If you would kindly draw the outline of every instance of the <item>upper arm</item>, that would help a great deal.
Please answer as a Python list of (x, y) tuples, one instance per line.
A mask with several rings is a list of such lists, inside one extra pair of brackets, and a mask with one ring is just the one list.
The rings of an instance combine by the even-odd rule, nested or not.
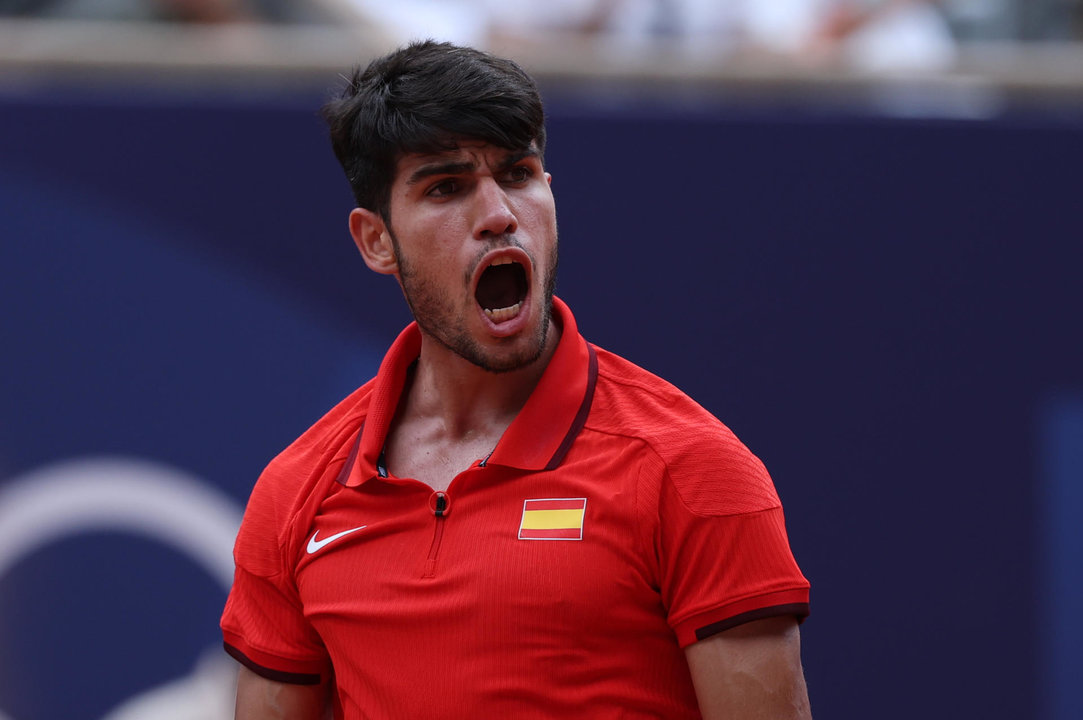
[(741, 718), (745, 720), (811, 720), (811, 712), (800, 659), (800, 637), (796, 620), (791, 616), (762, 619), (743, 624), (689, 645), (685, 650), (702, 716), (706, 720), (721, 718)]
[(235, 720), (321, 720), (330, 717), (327, 682), (317, 685), (304, 685), (283, 683), (270, 680), (241, 665), (238, 678)]

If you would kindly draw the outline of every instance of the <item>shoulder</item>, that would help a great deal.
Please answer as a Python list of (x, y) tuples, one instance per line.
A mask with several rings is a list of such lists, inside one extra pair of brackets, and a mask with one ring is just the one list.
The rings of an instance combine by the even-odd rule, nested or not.
[(290, 484), (291, 480), (296, 482), (299, 471), (310, 472), (338, 459), (344, 460), (350, 446), (366, 417), (374, 381), (370, 381), (342, 400), (282, 451), (270, 462), (260, 480), (280, 479)]
[[(370, 381), (344, 399), (270, 461), (257, 480), (247, 504), (235, 552), (238, 562), (243, 559), (248, 570), (258, 575), (271, 574), (279, 569), (278, 558), (266, 551), (268, 546), (284, 550), (292, 543), (292, 531), (298, 517), (303, 516), (313, 503), (318, 504), (321, 495), (319, 488), (334, 482), (349, 456), (367, 413), (372, 382)], [(267, 542), (274, 537), (273, 545)]]
[(613, 353), (595, 347), (598, 360), (598, 375), (588, 427), (597, 431), (624, 436), (640, 441), (645, 451), (656, 457), (664, 479), (692, 513), (705, 515), (726, 515), (760, 511), (781, 505), (771, 479), (763, 464), (726, 425), (673, 384)]

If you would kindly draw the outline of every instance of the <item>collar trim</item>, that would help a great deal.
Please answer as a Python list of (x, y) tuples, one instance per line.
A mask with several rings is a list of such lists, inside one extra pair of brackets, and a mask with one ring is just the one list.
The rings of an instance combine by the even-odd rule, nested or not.
[(349, 480), (356, 463), (362, 439), (365, 424), (363, 421), (361, 427), (357, 432), (357, 436), (346, 461), (342, 467), (336, 479), (337, 482), (345, 486), (349, 486)]
[[(555, 469), (563, 460), (586, 421), (592, 404), (598, 369), (595, 351), (579, 334), (575, 320), (569, 308), (558, 298), (553, 299), (553, 321), (563, 329), (560, 341), (541, 378), (524, 406), (484, 462), (484, 466), (499, 465), (537, 471)], [(417, 360), (421, 347), (421, 335), (416, 323), (411, 323), (398, 337), (385, 356), (375, 380), (367, 418), (358, 432), (358, 439), (338, 481), (351, 488), (377, 477), (387, 477), (383, 459), (383, 449), (403, 390), (409, 366)]]
[(597, 379), (598, 369), (597, 357), (593, 347), (587, 342), (586, 347), (589, 355), (588, 366), (587, 387), (581, 404), (572, 425), (554, 455), (546, 465), (544, 470), (549, 471), (555, 470), (563, 460), (577, 436), (584, 426), (590, 411)]

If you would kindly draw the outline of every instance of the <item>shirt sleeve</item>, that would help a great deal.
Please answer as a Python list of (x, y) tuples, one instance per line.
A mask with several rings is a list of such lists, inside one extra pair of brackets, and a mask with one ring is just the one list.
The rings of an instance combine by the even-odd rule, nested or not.
[(809, 584), (796, 563), (788, 541), (782, 507), (765, 468), (745, 447), (735, 442), (727, 450), (727, 458), (699, 458), (695, 467), (678, 466), (675, 474), (663, 480), (659, 501), (658, 549), (663, 599), (668, 609), (668, 617), (682, 647), (746, 622), (771, 616), (792, 615), (803, 621), (809, 609)]
[(230, 655), (258, 674), (271, 680), (299, 684), (317, 684), (330, 673), (330, 663), (321, 640), (304, 615), (301, 602), (287, 560), (290, 545), (290, 501), (278, 495), (273, 471), (270, 467), (260, 479), (249, 501), (234, 549), (236, 567), (234, 580), (221, 621), (225, 649)]

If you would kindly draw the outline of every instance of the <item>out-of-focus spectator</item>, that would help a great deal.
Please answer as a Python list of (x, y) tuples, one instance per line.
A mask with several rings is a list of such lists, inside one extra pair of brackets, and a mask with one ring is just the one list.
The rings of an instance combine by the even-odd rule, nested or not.
[(527, 36), (540, 29), (584, 33), (636, 42), (662, 37), (679, 39), (679, 46), (687, 55), (761, 52), (800, 62), (844, 63), (872, 70), (901, 69), (935, 69), (949, 64), (954, 56), (954, 41), (947, 21), (935, 0), (707, 0), (552, 0), (544, 4), (526, 0), (475, 0), (486, 9), (488, 32), (502, 37)]
[(949, 66), (954, 59), (955, 42), (946, 19), (938, 10), (936, 0), (882, 0), (878, 2), (845, 1), (830, 3), (821, 14), (805, 48), (805, 54), (821, 52), (828, 54), (837, 53), (851, 65), (871, 71), (900, 69), (907, 70), (933, 70)]
[(247, 22), (318, 22), (333, 16), (318, 2), (279, 0), (0, 0), (0, 16), (74, 20), (161, 22), (212, 24)]
[(214, 23), (255, 21), (281, 23), (342, 23), (354, 19), (376, 24), (400, 40), (433, 37), (485, 48), (495, 38), (529, 37), (538, 32), (575, 35), (632, 44), (659, 38), (677, 39), (688, 54), (763, 51), (806, 63), (829, 58), (872, 67), (935, 67), (948, 61), (953, 44), (975, 41), (1083, 41), (1083, 0), (545, 0), (250, 0), (0, 0), (0, 17), (14, 17)]
[(404, 43), (410, 40), (432, 38), (480, 48), (487, 47), (491, 20), (484, 0), (341, 0), (342, 4), (350, 7), (362, 18), (379, 26), (391, 37)]
[(847, 64), (870, 70), (913, 69), (936, 69), (950, 64), (954, 56), (954, 43), (948, 23), (933, 0), (689, 0), (486, 0), (345, 0), (364, 16), (382, 25), (401, 41), (428, 36), (483, 47), (496, 42), (511, 48), (517, 39), (534, 44), (540, 34), (557, 41), (561, 35), (588, 36), (601, 42), (631, 45), (662, 39), (674, 40), (673, 47), (689, 56), (716, 57), (739, 53), (761, 53), (797, 63)]
[(1018, 6), (1019, 22), (1017, 38), (1027, 41), (1050, 40), (1054, 41), (1083, 40), (1083, 0), (1042, 0), (1037, 2), (1026, 2), (1020, 1)]

